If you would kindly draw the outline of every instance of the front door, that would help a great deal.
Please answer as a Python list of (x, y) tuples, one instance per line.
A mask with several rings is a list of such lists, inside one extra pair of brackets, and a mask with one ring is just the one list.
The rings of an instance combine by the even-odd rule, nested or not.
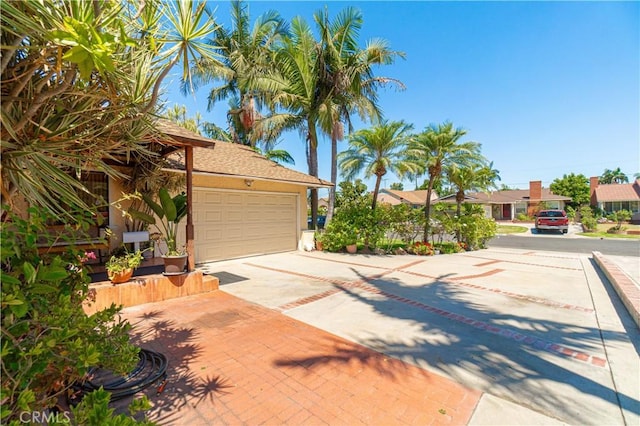
[(505, 219), (509, 220), (512, 218), (511, 213), (511, 205), (509, 204), (503, 204), (502, 207), (502, 218)]

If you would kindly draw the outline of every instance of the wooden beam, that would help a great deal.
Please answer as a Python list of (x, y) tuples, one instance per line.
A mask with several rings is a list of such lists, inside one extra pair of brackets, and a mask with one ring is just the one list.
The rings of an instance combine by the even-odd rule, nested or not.
[(195, 267), (194, 236), (193, 211), (192, 205), (193, 205), (193, 146), (186, 146), (185, 151), (186, 186), (187, 202), (187, 215), (186, 236), (188, 260), (187, 267), (188, 271), (193, 271)]

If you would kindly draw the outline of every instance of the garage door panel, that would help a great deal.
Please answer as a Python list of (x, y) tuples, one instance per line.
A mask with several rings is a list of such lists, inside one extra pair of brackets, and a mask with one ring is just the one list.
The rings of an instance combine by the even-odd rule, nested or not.
[(270, 194), (254, 192), (225, 191), (194, 189), (194, 217), (196, 262), (225, 259), (267, 253), (295, 250), (297, 245), (297, 235), (298, 197), (294, 194)]

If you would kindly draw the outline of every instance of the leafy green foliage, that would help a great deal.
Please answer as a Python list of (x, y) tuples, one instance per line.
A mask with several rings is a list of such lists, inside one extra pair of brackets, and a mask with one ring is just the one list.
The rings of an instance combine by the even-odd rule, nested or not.
[(550, 188), (553, 193), (557, 195), (567, 196), (572, 198), (572, 201), (568, 204), (575, 208), (584, 205), (589, 204), (590, 200), (590, 195), (589, 180), (584, 175), (572, 173), (568, 175), (564, 174), (562, 179), (556, 179), (551, 183)]
[(121, 272), (127, 269), (135, 269), (139, 267), (143, 259), (142, 251), (138, 250), (134, 252), (125, 252), (125, 254), (112, 256), (105, 264), (105, 268), (108, 272), (112, 274)]
[[(9, 219), (1, 223), (1, 309), (2, 345), (1, 362), (3, 375), (2, 386), (2, 422), (7, 423), (17, 419), (21, 411), (41, 411), (53, 405), (58, 397), (70, 391), (71, 383), (85, 378), (90, 367), (98, 365), (122, 374), (130, 370), (136, 363), (138, 349), (130, 344), (128, 333), (130, 326), (127, 322), (113, 319), (119, 310), (115, 305), (89, 316), (82, 310), (82, 304), (90, 300), (89, 278), (82, 262), (82, 253), (72, 249), (61, 255), (51, 256), (38, 254), (38, 241), (47, 241), (45, 224), (50, 217), (40, 209), (29, 208), (27, 219), (11, 214), (7, 206), (3, 210)], [(79, 218), (86, 227), (86, 219)]]
[(599, 178), (599, 182), (602, 184), (617, 184), (628, 183), (629, 180), (627, 176), (623, 173), (619, 167), (614, 170), (605, 169), (603, 173)]
[(584, 206), (579, 209), (580, 215), (580, 220), (585, 231), (589, 232), (590, 231), (595, 231), (597, 228), (597, 221), (590, 206)]
[(622, 209), (624, 210), (619, 210), (611, 213), (606, 217), (610, 220), (616, 221), (618, 223), (613, 227), (606, 232), (611, 233), (619, 233), (626, 229), (622, 226), (622, 222), (630, 220), (632, 216), (632, 212)]
[(184, 192), (178, 194), (172, 197), (166, 188), (160, 188), (158, 192), (158, 197), (159, 203), (146, 194), (142, 194), (142, 199), (160, 220), (160, 227), (157, 225), (155, 217), (145, 213), (136, 209), (131, 209), (127, 212), (134, 218), (156, 226), (163, 235), (167, 245), (167, 255), (179, 255), (184, 252), (177, 249), (177, 239), (178, 225), (181, 220), (186, 217), (187, 212), (186, 195)]
[[(154, 425), (154, 423), (145, 420), (139, 421), (124, 414), (115, 415), (113, 409), (109, 407), (110, 394), (102, 388), (89, 393), (76, 407), (71, 408), (74, 418), (74, 423), (81, 425), (110, 426)], [(151, 405), (146, 396), (141, 397), (143, 398), (136, 399), (129, 405), (129, 411), (132, 416), (138, 412), (150, 409)]]

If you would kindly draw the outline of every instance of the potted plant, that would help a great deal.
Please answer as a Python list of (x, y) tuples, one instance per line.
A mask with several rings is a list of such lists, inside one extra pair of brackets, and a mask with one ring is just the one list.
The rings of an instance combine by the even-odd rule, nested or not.
[[(187, 214), (186, 194), (183, 192), (172, 197), (166, 188), (161, 188), (158, 192), (159, 204), (153, 200), (147, 195), (143, 194), (142, 198), (147, 205), (154, 213), (155, 217), (146, 213), (133, 209), (128, 211), (131, 215), (155, 226), (162, 235), (167, 247), (167, 252), (162, 255), (165, 265), (165, 274), (168, 275), (184, 274), (187, 261), (187, 255), (183, 248), (178, 248), (177, 243), (178, 224)], [(156, 217), (160, 220), (160, 225), (156, 221)]]
[(114, 255), (106, 262), (105, 267), (109, 280), (115, 284), (127, 282), (131, 277), (135, 269), (139, 267), (143, 259), (142, 251), (137, 250), (134, 252), (126, 252), (120, 255)]

